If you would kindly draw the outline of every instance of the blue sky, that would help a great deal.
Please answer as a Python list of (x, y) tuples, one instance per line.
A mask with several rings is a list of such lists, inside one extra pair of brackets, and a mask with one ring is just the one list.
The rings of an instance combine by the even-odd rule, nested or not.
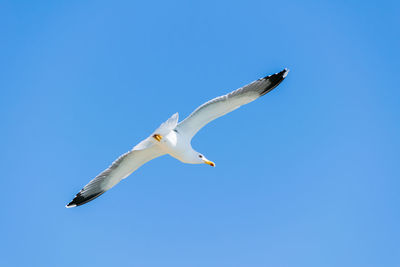
[[(398, 73), (400, 38), (399, 3), (395, 1), (288, 1), (3, 1), (0, 6), (0, 94), (2, 193), (0, 266), (169, 266), (173, 267), (316, 266), (400, 266), (399, 151), (400, 123)], [(150, 162), (101, 197), (81, 207), (70, 209), (63, 208), (83, 186), (121, 154), (129, 150), (176, 111), (183, 118), (205, 101), (240, 87), (260, 77), (279, 71), (286, 66), (291, 70), (286, 80), (275, 90), (264, 97), (208, 125), (193, 139), (193, 146), (217, 164), (216, 169), (203, 165), (186, 165), (166, 156)]]

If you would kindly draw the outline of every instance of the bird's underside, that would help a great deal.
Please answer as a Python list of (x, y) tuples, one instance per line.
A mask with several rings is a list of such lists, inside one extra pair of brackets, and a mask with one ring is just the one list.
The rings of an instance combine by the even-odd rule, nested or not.
[(243, 105), (253, 101), (269, 92), (281, 83), (285, 78), (289, 71), (285, 69), (278, 73), (273, 74), (257, 80), (245, 86), (225, 95), (215, 98), (207, 102), (200, 106), (184, 120), (178, 124), (178, 113), (175, 114), (158, 128), (154, 133), (134, 147), (132, 150), (124, 154), (112, 163), (110, 167), (105, 170), (88, 183), (75, 197), (66, 207), (68, 208), (78, 206), (86, 203), (94, 199), (110, 189), (133, 172), (142, 165), (155, 158), (165, 154), (169, 154), (182, 162), (195, 164), (204, 163), (214, 166), (216, 165), (207, 159), (201, 154), (192, 149), (190, 144), (191, 140), (196, 133), (209, 122), (230, 112), (238, 108)]

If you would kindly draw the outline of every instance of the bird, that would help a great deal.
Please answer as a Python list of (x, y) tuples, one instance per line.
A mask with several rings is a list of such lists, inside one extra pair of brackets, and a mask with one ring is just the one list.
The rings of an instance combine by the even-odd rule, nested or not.
[(251, 102), (268, 93), (278, 86), (286, 77), (290, 71), (286, 68), (279, 72), (266, 76), (229, 93), (215, 98), (203, 104), (196, 109), (186, 118), (182, 121), (178, 123), (178, 113), (173, 114), (168, 120), (163, 123), (149, 136), (135, 146), (128, 152), (122, 155), (112, 163), (109, 167), (94, 178), (76, 194), (72, 201), (65, 206), (70, 208), (82, 205), (98, 197), (127, 177), (144, 164), (151, 160), (166, 154), (168, 154), (173, 157), (184, 163), (193, 164), (207, 164), (215, 168), (215, 163), (208, 159), (202, 154), (193, 149), (191, 145), (191, 141), (198, 131), (210, 122), (246, 104)]

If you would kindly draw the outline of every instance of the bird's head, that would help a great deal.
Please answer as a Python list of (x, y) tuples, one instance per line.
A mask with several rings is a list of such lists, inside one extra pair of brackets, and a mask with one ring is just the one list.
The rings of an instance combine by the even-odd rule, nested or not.
[(198, 163), (204, 163), (210, 165), (210, 166), (215, 167), (215, 163), (209, 160), (203, 155), (199, 153), (197, 153)]

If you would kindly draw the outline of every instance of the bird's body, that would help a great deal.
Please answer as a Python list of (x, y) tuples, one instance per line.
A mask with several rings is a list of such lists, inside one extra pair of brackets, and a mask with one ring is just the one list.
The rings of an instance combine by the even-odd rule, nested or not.
[(211, 121), (232, 111), (264, 95), (276, 87), (286, 76), (289, 70), (285, 69), (283, 71), (260, 79), (253, 82), (228, 94), (213, 99), (200, 106), (190, 115), (184, 120), (178, 124), (178, 113), (176, 113), (158, 128), (147, 138), (134, 147), (132, 150), (124, 154), (114, 161), (110, 167), (98, 175), (84, 187), (66, 207), (73, 207), (81, 205), (90, 201), (99, 196), (114, 186), (133, 172), (138, 168), (147, 162), (157, 157), (168, 154), (184, 163), (195, 164), (205, 163), (211, 166), (215, 166), (215, 164), (200, 153), (194, 150), (191, 145), (191, 141), (194, 135), (204, 126)]
[(176, 130), (172, 130), (157, 144), (161, 150), (184, 163), (195, 164), (199, 162), (195, 162), (191, 156), (192, 154), (196, 153), (191, 146), (189, 139), (184, 136), (180, 135)]

